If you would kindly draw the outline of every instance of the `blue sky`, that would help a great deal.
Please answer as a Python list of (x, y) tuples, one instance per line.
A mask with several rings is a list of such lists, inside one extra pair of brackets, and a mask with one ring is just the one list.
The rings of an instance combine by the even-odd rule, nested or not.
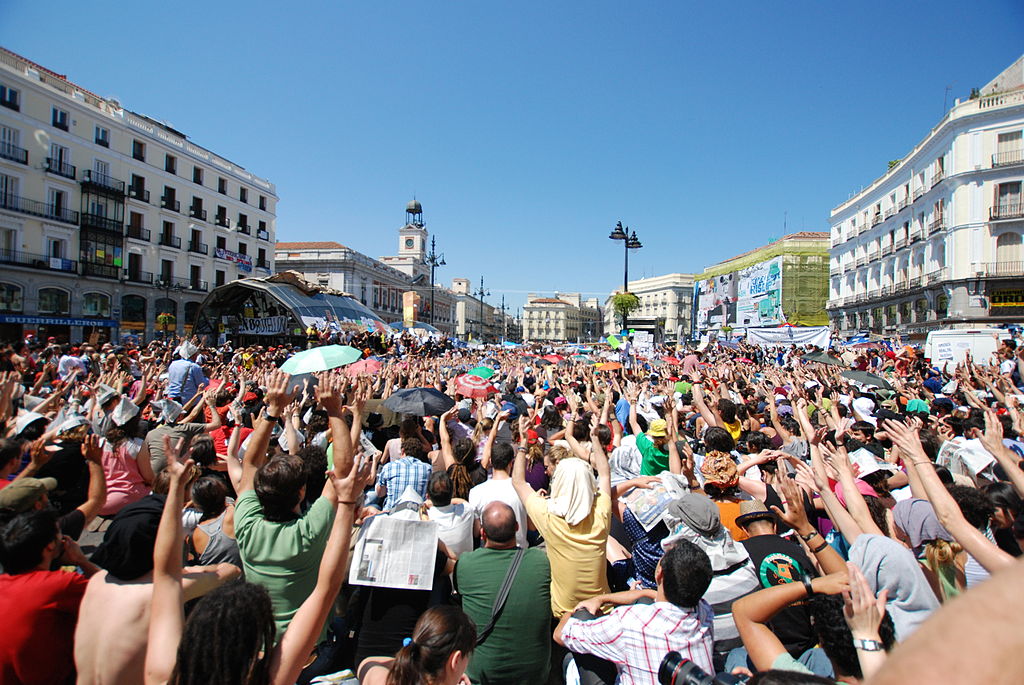
[(196, 141), (278, 184), (278, 240), (337, 240), (374, 257), (395, 252), (405, 204), (415, 192), (448, 263), (437, 279), (484, 276), (492, 301), (520, 305), (527, 291), (608, 291), (621, 283), (622, 250), (606, 236), (618, 219), (635, 229), (646, 247), (631, 255), (630, 277), (693, 271), (781, 236), (786, 219), (790, 230), (827, 230), (828, 211), (912, 148), (942, 115), (944, 97), (966, 97), (1024, 53), (1024, 4), (1017, 0), (957, 2), (545, 2), (203, 2), (149, 3), (1, 0), (0, 44), (132, 109), (171, 123)]

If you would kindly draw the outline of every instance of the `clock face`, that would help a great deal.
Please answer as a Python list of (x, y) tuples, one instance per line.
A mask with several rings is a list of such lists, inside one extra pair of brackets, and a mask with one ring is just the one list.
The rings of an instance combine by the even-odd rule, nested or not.
[(414, 244), (414, 240), (411, 238), (407, 238), (405, 241), (405, 247), (410, 249), (413, 248)]

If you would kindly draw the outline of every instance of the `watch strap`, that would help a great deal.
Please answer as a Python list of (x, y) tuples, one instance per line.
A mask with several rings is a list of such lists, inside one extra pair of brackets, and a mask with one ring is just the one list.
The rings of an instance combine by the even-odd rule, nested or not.
[(882, 643), (876, 640), (864, 639), (857, 639), (853, 639), (853, 644), (857, 650), (872, 652), (882, 651), (884, 647)]

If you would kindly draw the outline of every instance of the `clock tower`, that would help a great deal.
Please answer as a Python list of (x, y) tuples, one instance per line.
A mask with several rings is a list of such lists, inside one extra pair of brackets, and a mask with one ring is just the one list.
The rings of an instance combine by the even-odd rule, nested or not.
[(428, 234), (423, 219), (422, 205), (415, 199), (406, 204), (405, 215), (405, 225), (399, 229), (399, 238), (398, 253), (394, 256), (382, 257), (381, 261), (413, 277), (429, 275), (429, 269), (424, 261), (427, 253)]

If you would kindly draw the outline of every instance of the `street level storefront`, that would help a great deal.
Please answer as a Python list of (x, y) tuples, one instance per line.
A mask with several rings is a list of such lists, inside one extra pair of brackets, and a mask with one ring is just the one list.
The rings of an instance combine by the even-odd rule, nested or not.
[(91, 341), (101, 343), (116, 339), (117, 320), (103, 319), (17, 315), (0, 315), (0, 340), (14, 340), (23, 339), (29, 335), (33, 335), (38, 339), (44, 340), (53, 336), (58, 342), (83, 341)]
[(337, 332), (389, 331), (385, 322), (358, 301), (342, 292), (312, 284), (293, 272), (284, 272), (265, 278), (237, 280), (214, 289), (200, 305), (192, 322), (195, 334), (220, 343), (229, 338), (236, 345), (260, 344), (273, 345), (281, 343), (302, 344), (306, 339), (306, 331), (311, 326), (318, 329), (328, 328)]

